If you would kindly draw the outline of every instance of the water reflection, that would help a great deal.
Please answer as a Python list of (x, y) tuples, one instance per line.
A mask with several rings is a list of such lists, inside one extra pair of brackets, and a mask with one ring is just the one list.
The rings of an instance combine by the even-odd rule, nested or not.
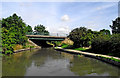
[(26, 51), (27, 52), (22, 52), (9, 56), (7, 56), (3, 57), (2, 62), (2, 75), (5, 76), (24, 76), (26, 72), (26, 70), (30, 65), (31, 67), (32, 59), (29, 58), (34, 54), (32, 53), (34, 53), (37, 51), (35, 50), (31, 50), (35, 52)]
[(37, 50), (27, 51), (18, 53), (11, 56), (3, 57), (3, 64), (2, 62), (3, 68), (3, 76), (78, 76), (91, 76), (95, 75), (104, 76), (118, 76), (118, 72), (120, 72), (120, 69), (111, 65), (101, 62), (98, 60), (86, 57), (83, 56), (79, 57), (75, 55), (62, 52), (58, 52), (54, 50), (52, 49), (54, 48), (42, 48), (44, 49)]
[(117, 76), (120, 74), (117, 72), (120, 72), (120, 69), (116, 68), (118, 67), (114, 67), (111, 65), (107, 64), (95, 59), (83, 57), (79, 57), (75, 56), (73, 62), (72, 63), (72, 67), (71, 65), (70, 69), (73, 73), (74, 71), (76, 75), (85, 76)]

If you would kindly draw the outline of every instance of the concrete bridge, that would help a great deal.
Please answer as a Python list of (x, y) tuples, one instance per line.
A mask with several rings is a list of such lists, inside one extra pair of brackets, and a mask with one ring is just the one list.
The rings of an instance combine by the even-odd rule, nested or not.
[(31, 40), (37, 40), (50, 41), (63, 41), (66, 37), (55, 36), (51, 36), (39, 35), (25, 35)]
[(67, 37), (57, 36), (50, 36), (46, 35), (48, 36), (44, 35), (26, 35), (29, 39), (30, 40), (39, 46), (44, 47), (49, 46), (51, 46), (47, 44), (47, 41), (62, 41)]

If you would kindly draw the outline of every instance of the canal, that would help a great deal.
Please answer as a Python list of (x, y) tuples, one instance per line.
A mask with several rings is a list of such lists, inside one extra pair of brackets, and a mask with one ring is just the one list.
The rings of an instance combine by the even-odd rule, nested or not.
[(119, 76), (120, 68), (116, 67), (111, 65), (89, 57), (75, 55), (63, 52), (57, 51), (52, 48), (43, 48), (38, 50), (39, 49), (34, 50), (21, 52), (14, 54), (10, 56), (4, 56), (2, 60), (2, 69), (3, 67), (2, 74), (4, 76)]

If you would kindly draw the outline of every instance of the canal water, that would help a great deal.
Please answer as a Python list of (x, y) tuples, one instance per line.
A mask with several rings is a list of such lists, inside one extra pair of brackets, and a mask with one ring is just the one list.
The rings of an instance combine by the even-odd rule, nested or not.
[(4, 56), (2, 60), (2, 75), (5, 76), (119, 76), (120, 68), (116, 67), (111, 65), (89, 57), (75, 55), (63, 52), (57, 51), (52, 48), (41, 48), (43, 49), (27, 51), (14, 54), (10, 56)]

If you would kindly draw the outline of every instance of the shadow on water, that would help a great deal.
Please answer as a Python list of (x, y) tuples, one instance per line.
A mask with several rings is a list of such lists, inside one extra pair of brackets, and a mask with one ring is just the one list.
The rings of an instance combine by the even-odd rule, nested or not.
[(117, 73), (120, 72), (120, 68), (118, 68), (114, 66), (107, 64), (95, 59), (82, 56), (79, 56), (67, 53), (56, 51), (52, 48), (41, 48), (43, 49), (28, 51), (22, 52), (14, 54), (14, 55), (3, 57), (2, 61), (3, 61), (2, 65), (3, 67), (3, 71), (2, 75), (5, 76), (116, 76), (120, 75)]

